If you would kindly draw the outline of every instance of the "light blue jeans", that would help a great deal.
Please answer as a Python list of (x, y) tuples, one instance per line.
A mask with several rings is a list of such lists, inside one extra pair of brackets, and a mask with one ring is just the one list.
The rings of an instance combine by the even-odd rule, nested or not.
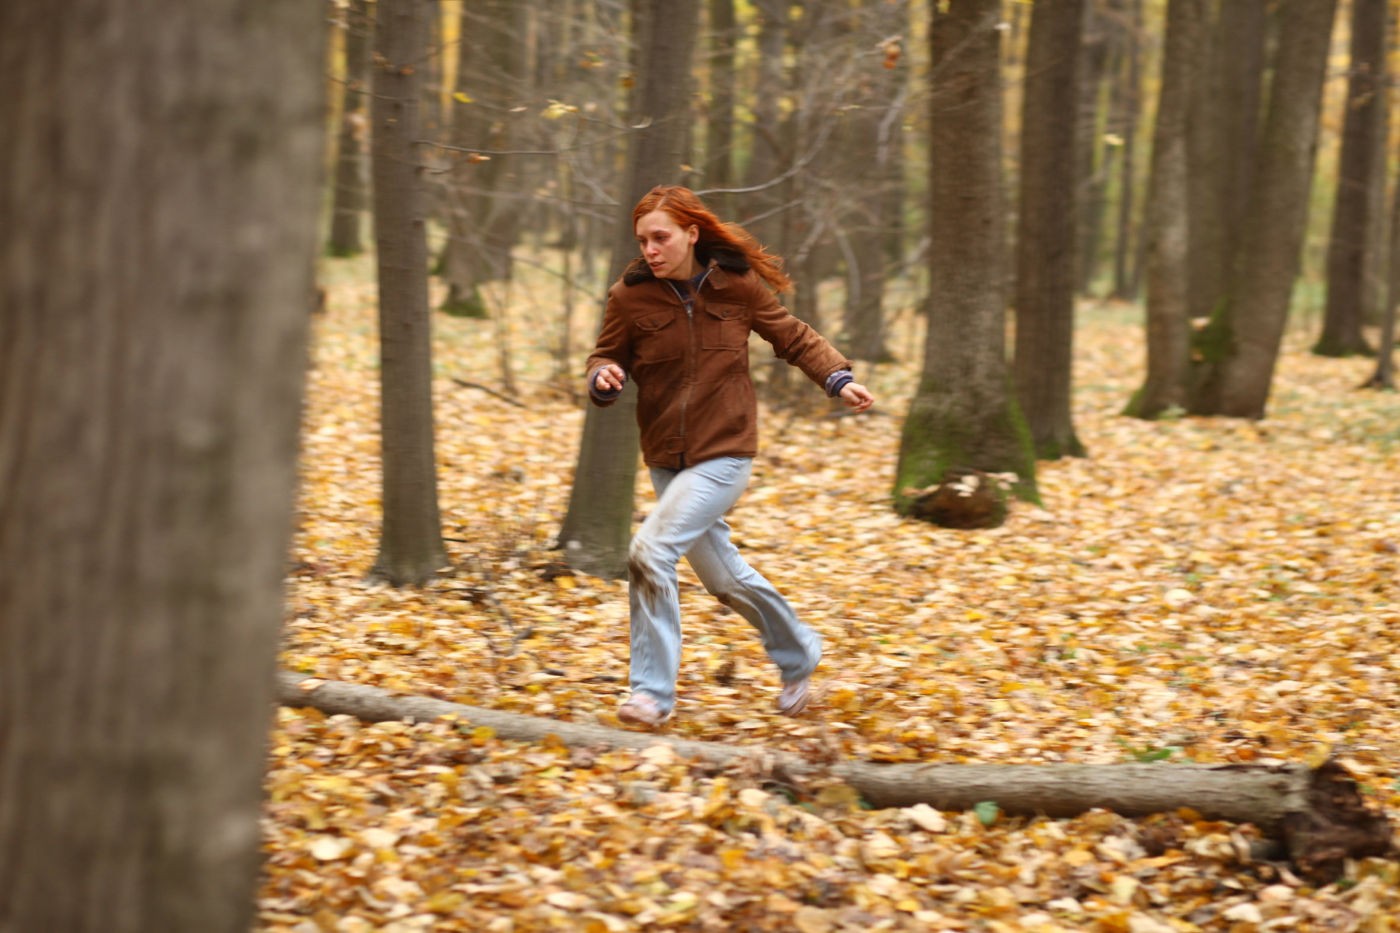
[(681, 651), (680, 609), (676, 566), (684, 555), (708, 592), (745, 618), (759, 632), (766, 652), (779, 668), (784, 683), (809, 677), (821, 659), (821, 636), (798, 620), (790, 605), (769, 582), (746, 563), (730, 539), (730, 529), (722, 516), (737, 502), (749, 480), (753, 461), (747, 458), (716, 458), (679, 471), (650, 467), (651, 480), (659, 500), (634, 537), (629, 552), (629, 589), (631, 646), (630, 683), (633, 691), (649, 694), (665, 712), (674, 706)]

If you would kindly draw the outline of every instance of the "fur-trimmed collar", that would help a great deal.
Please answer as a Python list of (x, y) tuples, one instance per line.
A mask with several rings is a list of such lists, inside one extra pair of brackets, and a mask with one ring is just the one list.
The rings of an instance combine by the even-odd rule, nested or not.
[[(716, 267), (741, 275), (749, 271), (750, 265), (742, 253), (723, 247), (708, 248), (703, 246), (697, 246), (696, 257), (701, 264), (711, 268)], [(623, 282), (630, 287), (649, 280), (655, 280), (654, 274), (643, 258), (639, 257), (630, 262), (623, 274)]]

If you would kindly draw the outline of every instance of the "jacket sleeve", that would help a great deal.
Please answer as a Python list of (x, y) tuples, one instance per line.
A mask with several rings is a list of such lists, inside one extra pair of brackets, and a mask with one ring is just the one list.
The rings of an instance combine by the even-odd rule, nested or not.
[(622, 392), (602, 393), (594, 388), (594, 379), (598, 369), (610, 363), (618, 365), (626, 373), (630, 373), (632, 359), (629, 332), (618, 297), (618, 289), (625, 287), (619, 283), (613, 285), (609, 292), (605, 308), (603, 323), (594, 348), (585, 364), (590, 401), (603, 408), (614, 403)]
[(794, 316), (778, 301), (777, 297), (755, 277), (751, 275), (749, 284), (752, 290), (753, 330), (773, 347), (776, 356), (797, 367), (811, 380), (825, 389), (827, 380), (834, 372), (852, 369), (852, 362), (844, 357), (835, 347), (810, 326)]

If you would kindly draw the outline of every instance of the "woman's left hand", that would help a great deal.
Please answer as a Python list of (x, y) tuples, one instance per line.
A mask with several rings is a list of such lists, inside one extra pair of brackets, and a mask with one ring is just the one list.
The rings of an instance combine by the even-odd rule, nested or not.
[(875, 400), (873, 395), (865, 386), (851, 381), (840, 390), (840, 398), (852, 409), (857, 413), (865, 411), (873, 405)]

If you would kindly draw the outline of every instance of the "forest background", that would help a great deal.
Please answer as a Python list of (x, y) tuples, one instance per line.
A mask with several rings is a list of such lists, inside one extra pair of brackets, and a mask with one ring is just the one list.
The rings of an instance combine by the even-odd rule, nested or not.
[[(103, 326), (101, 299), (54, 300), (113, 347), (135, 334), (190, 368), (189, 385), (235, 387), (242, 444), (209, 444), (188, 412), (220, 393), (113, 394), (79, 367), (44, 367), (26, 322), (5, 343), (14, 387), (38, 372), (72, 417), (26, 435), (16, 406), (2, 407), (10, 452), (0, 602), (36, 625), (0, 628), (7, 696), (43, 701), (1, 706), (0, 793), (0, 930), (203, 928), (289, 930), (1133, 930), (1393, 929), (1400, 906), (1400, 865), (1389, 842), (1361, 856), (1301, 861), (1266, 845), (1279, 827), (1216, 819), (1191, 804), (1135, 819), (1100, 809), (1054, 818), (1008, 811), (991, 795), (970, 807), (876, 806), (838, 776), (840, 763), (1151, 766), (1164, 785), (1197, 764), (1312, 770), (1340, 762), (1371, 811), (1392, 819), (1400, 803), (1396, 753), (1397, 436), (1389, 372), (1394, 313), (1393, 5), (1373, 0), (761, 3), (346, 2), (328, 6), (328, 147), (295, 132), (266, 149), (286, 167), (329, 152), (308, 381), (298, 410), (285, 341), (227, 370), (164, 309), (207, 307), (212, 288), (139, 303), (152, 329)], [(882, 401), (876, 415), (848, 418), (754, 349), (765, 436), (751, 489), (732, 517), (740, 545), (827, 640), (817, 703), (803, 720), (772, 714), (776, 680), (752, 634), (683, 575), (687, 644), (679, 718), (665, 737), (577, 741), (610, 726), (626, 685), (626, 592), (615, 559), (650, 501), (622, 420), (592, 424), (578, 377), (605, 287), (633, 247), (624, 219), (637, 185), (690, 183), (785, 256), (800, 285), (791, 305), (846, 350)], [(268, 105), (256, 130), (208, 115), (238, 156), (306, 122), (311, 55), (304, 10), (255, 41), (240, 18), (187, 24), (213, 46), (217, 25), (266, 65), (284, 36), (283, 70), (188, 90), (210, 96), (256, 86)], [(278, 515), (253, 490), (270, 475), (237, 458), (268, 413), (300, 411), (296, 514), (284, 612), (272, 612), (270, 562)], [(29, 450), (87, 419), (119, 429), (158, 409), (174, 431), (171, 444), (121, 445), (80, 484)], [(311, 253), (289, 234), (276, 275), (223, 258), (228, 307), (294, 332), (309, 281), (284, 259)], [(369, 722), (316, 700), (334, 684), (465, 704), (454, 720)], [(310, 217), (311, 174), (288, 173), (287, 188), (218, 186), (222, 204)], [(147, 119), (147, 101), (117, 82), (71, 113)], [(256, 688), (276, 637), (284, 681), (269, 757), (262, 730), (270, 688)], [(525, 742), (473, 720), (472, 709), (548, 722), (554, 735)], [(204, 157), (153, 165), (149, 205), (174, 205), (177, 170)], [(212, 225), (151, 253), (164, 263), (239, 227)], [(724, 764), (684, 753), (678, 738), (746, 750)], [(125, 500), (105, 493), (135, 475), (169, 492)], [(73, 542), (86, 505), (112, 530)], [(144, 245), (157, 224), (100, 228)], [(30, 281), (5, 251), (10, 298)], [(260, 845), (235, 825), (260, 811)], [(17, 223), (36, 242), (62, 225)], [(22, 222), (27, 187), (4, 189)], [(109, 150), (141, 152), (128, 131)], [(212, 346), (245, 348), (214, 327)]]

